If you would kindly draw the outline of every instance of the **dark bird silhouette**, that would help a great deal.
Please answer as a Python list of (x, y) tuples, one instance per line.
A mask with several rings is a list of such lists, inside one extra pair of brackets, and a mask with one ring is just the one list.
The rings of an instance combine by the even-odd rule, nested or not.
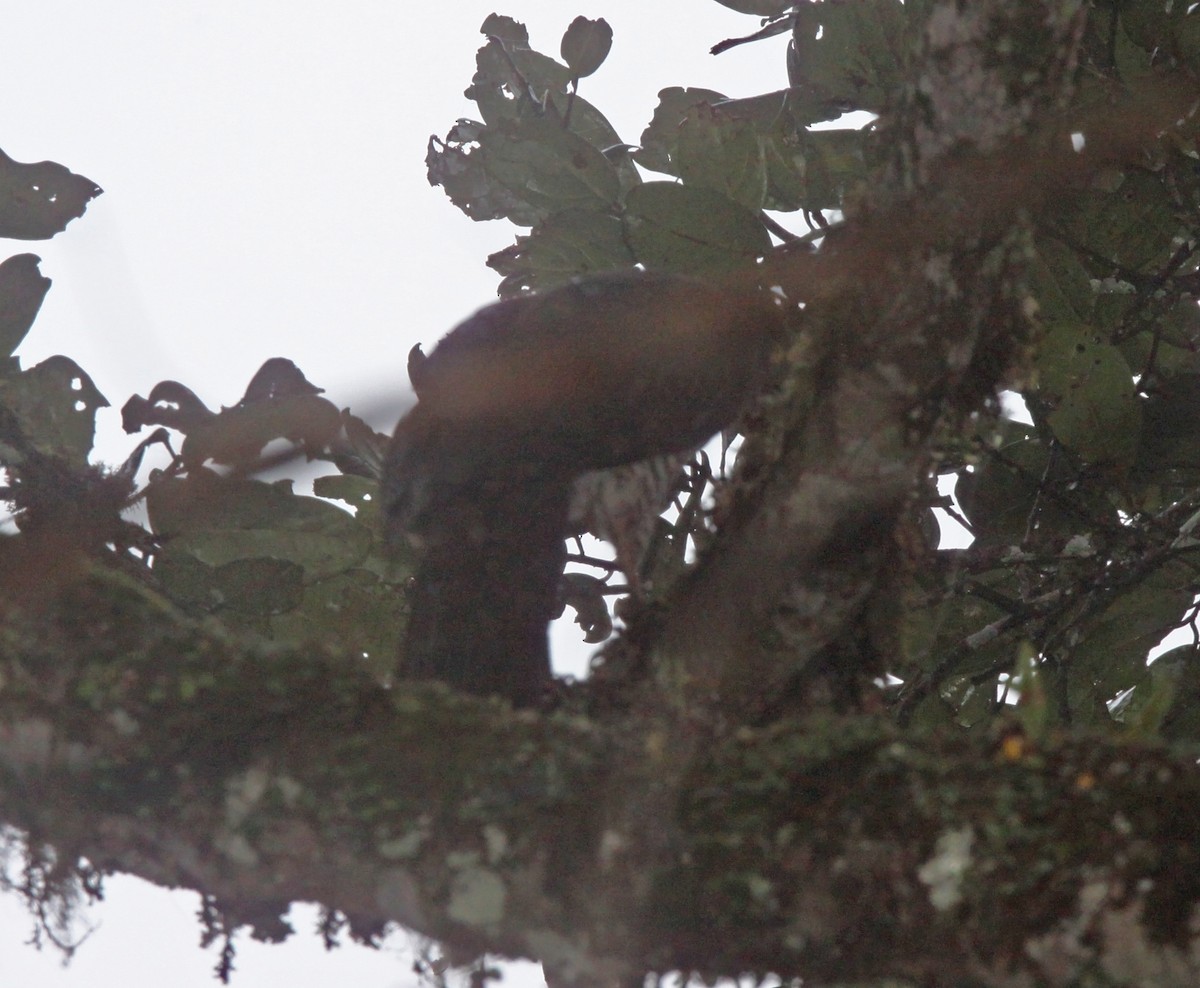
[(502, 301), (478, 312), (447, 335), (428, 357), (415, 348), (409, 357), (409, 372), (420, 401), (398, 425), (388, 455), (384, 500), (390, 537), (407, 539), (423, 553), (411, 599), (411, 617), (399, 668), (403, 676), (439, 679), (470, 693), (499, 694), (522, 706), (535, 703), (551, 679), (545, 627), (556, 611), (571, 482), (583, 473), (695, 448), (728, 424), (763, 385), (782, 324), (781, 308), (769, 294), (721, 287), (678, 276), (630, 273), (583, 280), (547, 293)]

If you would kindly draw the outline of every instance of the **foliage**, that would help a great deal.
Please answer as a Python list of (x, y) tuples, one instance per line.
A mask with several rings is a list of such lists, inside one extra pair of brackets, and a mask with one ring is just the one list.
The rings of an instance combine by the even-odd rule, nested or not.
[[(247, 748), (207, 767), (257, 791), (265, 822), (211, 798), (217, 834), (186, 835), (221, 861), (203, 872), (233, 919), (269, 925), (268, 910), (223, 869), (269, 856), (260, 838), (292, 813), (297, 843), (325, 837), (382, 885), (327, 902), (370, 921), (406, 920), (472, 954), (488, 949), (539, 955), (568, 983), (682, 967), (713, 976), (775, 971), (830, 985), (837, 977), (910, 977), (913, 983), (1151, 984), (1089, 942), (1136, 942), (1162, 983), (1191, 983), (1164, 943), (1183, 944), (1198, 892), (1187, 879), (1194, 812), (1174, 789), (1160, 807), (1152, 788), (1186, 776), (1200, 738), (1196, 602), (1200, 589), (1200, 253), (1200, 11), (1155, 0), (957, 4), (931, 1), (721, 2), (762, 21), (718, 50), (788, 33), (787, 88), (748, 98), (667, 87), (635, 146), (579, 93), (614, 43), (605, 22), (576, 18), (561, 40), (561, 61), (534, 49), (523, 24), (492, 14), (468, 93), (479, 113), (428, 144), (428, 176), (472, 220), (504, 218), (527, 230), (489, 260), (505, 297), (545, 291), (582, 276), (634, 268), (774, 286), (788, 302), (790, 334), (773, 388), (741, 423), (742, 449), (730, 470), (698, 457), (645, 553), (617, 546), (638, 590), (590, 685), (568, 691), (558, 720), (391, 682), (412, 559), (384, 552), (378, 508), (386, 439), (325, 399), (288, 360), (269, 361), (236, 404), (212, 413), (182, 383), (166, 381), (124, 405), (126, 431), (156, 428), (117, 469), (90, 463), (95, 409), (108, 403), (82, 368), (61, 355), (24, 370), (15, 356), (49, 285), (28, 253), (0, 264), (0, 454), (18, 532), (3, 538), (5, 608), (14, 614), (1, 683), (21, 682), (10, 720), (49, 702), (20, 676), (41, 639), (78, 652), (46, 691), (107, 714), (99, 728), (68, 728), (103, 752), (99, 778), (115, 792), (156, 746), (112, 738), (127, 718), (176, 715), (201, 739), (225, 704), (292, 733), (303, 720), (286, 695), (333, 697), (302, 761), (252, 723)], [(58, 234), (100, 189), (56, 164), (22, 165), (0, 155), (0, 234), (33, 240)], [(81, 579), (129, 618), (130, 676), (92, 668), (59, 614)], [(278, 439), (338, 468), (307, 496), (254, 477)], [(130, 814), (167, 819), (191, 790), (164, 771), (129, 801)], [(588, 630), (608, 629), (607, 583), (575, 572), (566, 592)], [(232, 652), (250, 657), (266, 678), (237, 700), (239, 667), (205, 665)], [(144, 452), (181, 434), (180, 453), (137, 485)], [(574, 824), (570, 838), (543, 848), (539, 820), (561, 812)], [(936, 529), (950, 515), (970, 533), (966, 547), (938, 547)], [(935, 956), (923, 938), (930, 928), (959, 939), (962, 958)], [(412, 743), (444, 736), (448, 777)], [(146, 670), (164, 652), (180, 657), (168, 689)], [(1146, 656), (1177, 628), (1192, 638), (1150, 665)], [(55, 834), (41, 814), (23, 811), (13, 822)], [(144, 497), (147, 528), (122, 513)], [(41, 758), (35, 738), (8, 760)], [(380, 739), (412, 758), (393, 764)]]

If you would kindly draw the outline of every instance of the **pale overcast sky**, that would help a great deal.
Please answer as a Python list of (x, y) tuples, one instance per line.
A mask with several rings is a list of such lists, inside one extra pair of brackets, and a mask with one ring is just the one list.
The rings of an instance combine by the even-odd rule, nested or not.
[[(560, 34), (575, 15), (606, 18), (615, 30), (612, 55), (580, 92), (605, 112), (625, 141), (636, 143), (662, 87), (689, 84), (744, 97), (786, 86), (782, 38), (711, 57), (712, 43), (756, 29), (757, 21), (706, 0), (598, 0), (584, 4), (547, 0), (429, 3), (289, 0), (171, 0), (167, 2), (39, 0), (6, 9), (0, 148), (19, 161), (56, 160), (106, 189), (82, 217), (49, 243), (2, 242), (3, 256), (33, 250), (54, 284), (20, 355), (26, 367), (59, 351), (76, 359), (114, 406), (100, 415), (98, 448), (104, 460), (119, 462), (137, 440), (120, 432), (119, 409), (128, 397), (170, 377), (189, 385), (212, 407), (236, 402), (256, 368), (269, 356), (291, 357), (336, 405), (401, 408), (406, 402), (405, 354), (414, 342), (434, 343), (451, 325), (493, 298), (498, 277), (483, 265), (486, 255), (511, 243), (515, 230), (507, 223), (472, 224), (425, 181), (425, 142), (474, 110), (461, 94), (471, 79), (482, 19), (495, 10), (527, 23), (534, 47), (557, 57)], [(90, 915), (98, 929), (64, 971), (56, 954), (24, 947), (30, 923), (13, 898), (0, 896), (0, 984), (8, 988), (188, 988), (213, 985), (214, 951), (199, 951), (195, 895), (160, 891), (130, 879), (112, 879), (107, 902)], [(314, 988), (350, 982), (362, 988), (407, 988), (415, 983), (403, 939), (382, 953), (349, 946), (327, 956), (311, 934), (312, 913), (304, 913), (302, 935), (280, 948), (239, 941), (235, 988)], [(530, 968), (520, 983), (540, 981)]]

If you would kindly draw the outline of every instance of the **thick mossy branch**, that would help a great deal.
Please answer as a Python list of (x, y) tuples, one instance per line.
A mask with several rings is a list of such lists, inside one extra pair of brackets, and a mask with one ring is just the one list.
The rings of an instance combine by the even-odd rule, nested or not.
[[(502, 703), (457, 697), (440, 687), (379, 688), (350, 661), (332, 655), (247, 649), (192, 624), (169, 622), (132, 592), (84, 581), (35, 618), (10, 612), (0, 642), (0, 716), (6, 736), (2, 793), (9, 820), (69, 856), (212, 896), (235, 919), (268, 929), (289, 900), (314, 899), (372, 922), (399, 921), (468, 951), (487, 949), (575, 964), (582, 981), (599, 980), (601, 971), (688, 968), (717, 975), (791, 965), (810, 980), (920, 967), (951, 934), (983, 966), (1024, 958), (1071, 919), (1082, 895), (1094, 898), (1091, 932), (1117, 911), (1136, 908), (1143, 936), (1172, 952), (1186, 944), (1200, 888), (1194, 860), (1200, 841), (1200, 783), (1189, 755), (1098, 740), (1032, 743), (1021, 735), (906, 737), (878, 718), (827, 718), (734, 732), (697, 761), (666, 816), (647, 820), (641, 831), (671, 834), (666, 845), (605, 827), (596, 803), (624, 791), (630, 815), (664, 807), (647, 782), (667, 753), (654, 747), (655, 723), (514, 713)], [(1101, 936), (1092, 956), (1111, 948)]]

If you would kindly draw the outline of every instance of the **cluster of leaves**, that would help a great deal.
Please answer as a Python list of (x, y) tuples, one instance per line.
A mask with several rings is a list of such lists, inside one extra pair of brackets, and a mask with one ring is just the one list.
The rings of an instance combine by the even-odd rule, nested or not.
[[(547, 289), (579, 275), (640, 265), (657, 270), (696, 273), (752, 264), (770, 250), (773, 225), (762, 209), (818, 211), (836, 207), (844, 190), (864, 173), (862, 135), (856, 130), (807, 131), (808, 124), (837, 117), (847, 105), (844, 98), (790, 89), (746, 100), (731, 100), (706, 89), (666, 88), (638, 147), (623, 142), (604, 115), (573, 90), (578, 77), (598, 68), (610, 33), (604, 21), (575, 20), (562, 41), (565, 64), (532, 49), (524, 25), (494, 14), (481, 27), (489, 42), (478, 52), (476, 73), (467, 94), (479, 107), (481, 120), (460, 120), (443, 140), (431, 138), (427, 160), (429, 175), (472, 220), (504, 218), (533, 229), (487, 262), (503, 276), (500, 295)], [(571, 52), (585, 35), (594, 54), (583, 66), (571, 65)], [(684, 180), (645, 180), (634, 164)]]
[[(0, 494), (12, 504), (17, 531), (0, 542), (8, 559), (69, 558), (122, 569), (181, 616), (219, 618), (227, 627), (281, 642), (322, 642), (365, 657), (380, 678), (391, 674), (403, 625), (406, 561), (385, 554), (377, 516), (385, 439), (360, 419), (331, 405), (289, 360), (268, 360), (236, 404), (214, 414), (186, 386), (169, 380), (157, 384), (147, 399), (134, 395), (122, 409), (126, 432), (157, 427), (120, 468), (112, 470), (90, 463), (97, 410), (109, 404), (85, 371), (66, 356), (54, 356), (26, 370), (12, 353), (30, 329), (51, 281), (40, 274), (36, 255), (20, 254), (0, 264), (0, 340), (6, 359), (0, 370), (0, 463), (8, 479)], [(0, 154), (0, 236), (41, 240), (59, 233), (101, 189), (55, 163), (19, 164)], [(277, 463), (302, 453), (334, 463), (340, 472), (314, 481), (314, 497), (295, 494), (290, 480), (271, 483), (250, 476), (271, 463), (262, 456), (269, 443), (285, 447)], [(171, 433), (182, 435), (180, 451), (139, 490), (136, 482), (146, 449), (158, 443), (171, 450)], [(145, 499), (148, 529), (126, 512)]]
[[(996, 712), (1009, 685), (1022, 693), (1030, 719), (1200, 740), (1200, 655), (1195, 603), (1200, 584), (1200, 545), (1192, 534), (1200, 501), (1200, 306), (1200, 130), (1193, 119), (1163, 136), (1150, 152), (1104, 171), (1085, 186), (1069, 189), (1036, 217), (1037, 253), (1030, 276), (1043, 330), (1030, 373), (1019, 389), (1028, 418), (1006, 421), (947, 454), (963, 522), (974, 540), (968, 549), (941, 552), (938, 576), (916, 580), (905, 626), (905, 713), (977, 724)], [(1200, 71), (1200, 18), (1177, 6), (1137, 2), (1097, 4), (1088, 21), (1076, 98), (1067, 121), (1077, 147), (1105, 141), (1113, 123), (1099, 124), (1093, 111), (1120, 93), (1151, 102), (1164, 75)], [(1192, 640), (1147, 667), (1146, 656), (1169, 632), (1190, 625)]]
[[(1200, 157), (1194, 120), (1163, 137), (1150, 155), (1120, 163), (1057, 198), (1036, 220), (1036, 252), (1030, 276), (1042, 330), (1030, 367), (1015, 384), (1026, 413), (975, 420), (976, 434), (946, 438), (935, 468), (957, 489), (955, 501), (932, 492), (915, 520), (928, 530), (930, 502), (949, 507), (974, 539), (968, 549), (924, 550), (892, 592), (897, 631), (888, 663), (905, 684), (897, 693), (904, 718), (983, 723), (1020, 692), (1038, 719), (1200, 735), (1200, 651), (1190, 645), (1148, 668), (1145, 656), (1169, 631), (1192, 623), (1198, 580), (1195, 527), (1200, 475), (1200, 308)], [(865, 179), (888, 152), (875, 128), (813, 128), (853, 110), (883, 113), (893, 106), (923, 32), (929, 5), (918, 0), (866, 0), (856, 4), (721, 0), (728, 7), (763, 18), (756, 33), (716, 45), (714, 52), (776, 35), (789, 34), (786, 90), (736, 100), (706, 89), (668, 88), (636, 146), (623, 142), (599, 111), (574, 91), (579, 77), (595, 70), (608, 43), (603, 22), (575, 21), (563, 42), (564, 64), (532, 49), (524, 26), (497, 14), (487, 19), (471, 88), (481, 119), (459, 121), (444, 140), (429, 142), (429, 175), (471, 219), (505, 218), (530, 230), (487, 262), (503, 276), (502, 295), (546, 288), (582, 274), (631, 266), (698, 274), (740, 267), (818, 239), (831, 220), (822, 211), (852, 209)], [(1097, 2), (1089, 14), (1075, 97), (1063, 125), (1079, 146), (1107, 140), (1102, 110), (1119, 94), (1150, 103), (1163, 76), (1200, 70), (1200, 15), (1180, 4)], [(594, 54), (581, 72), (569, 54), (585, 35)], [(768, 213), (801, 213), (809, 228), (794, 232)]]

